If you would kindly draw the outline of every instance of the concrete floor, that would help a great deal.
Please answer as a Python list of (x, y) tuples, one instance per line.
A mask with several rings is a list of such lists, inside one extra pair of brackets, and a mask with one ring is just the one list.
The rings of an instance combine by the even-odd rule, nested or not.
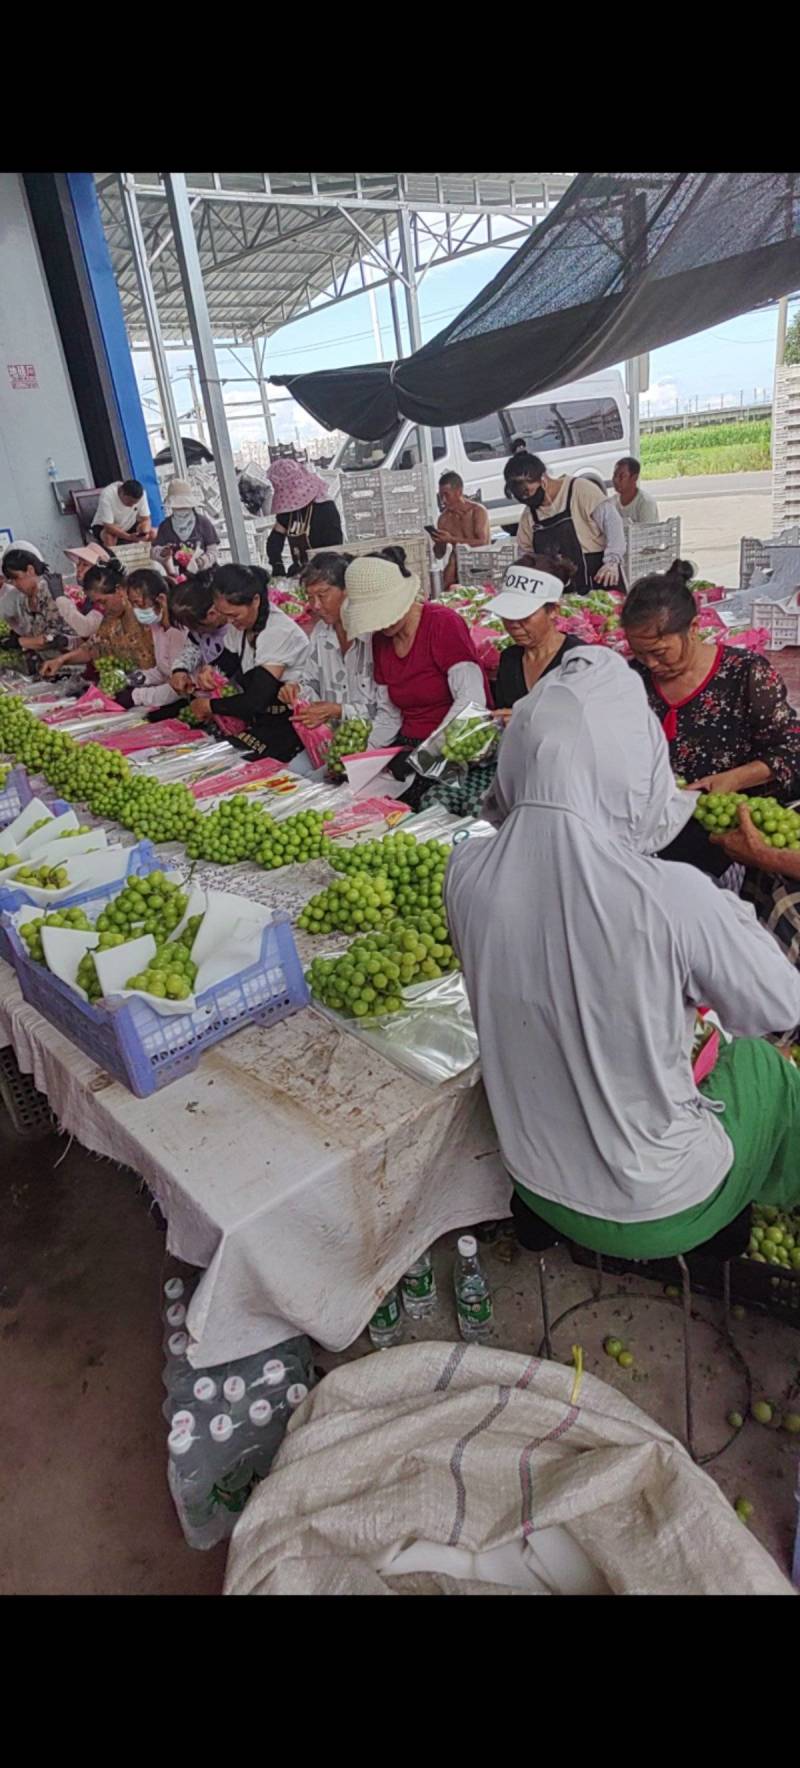
[[(0, 1594), (219, 1594), (226, 1551), (194, 1552), (183, 1541), (166, 1485), (159, 1312), (162, 1280), (180, 1268), (166, 1258), (163, 1232), (134, 1177), (51, 1135), (38, 1142), (20, 1141), (0, 1108), (0, 1336), (0, 1408), (5, 1424), (0, 1470)], [(582, 1344), (588, 1370), (622, 1387), (642, 1408), (678, 1434), (682, 1429), (682, 1354), (679, 1307), (643, 1281), (608, 1279), (609, 1297), (574, 1314), (555, 1334), (555, 1353), (569, 1361), (572, 1343)], [(744, 1494), (756, 1505), (752, 1527), (783, 1568), (790, 1566), (798, 1439), (749, 1421), (731, 1448), (708, 1469), (731, 1499)], [(495, 1297), (494, 1343), (527, 1352), (539, 1346), (541, 1319), (535, 1262), (507, 1242), (483, 1250)], [(746, 1399), (742, 1374), (703, 1318), (717, 1318), (717, 1305), (699, 1298), (694, 1338), (700, 1447), (711, 1452), (727, 1439), (726, 1413)], [(750, 1314), (734, 1327), (739, 1348), (754, 1371), (754, 1393), (785, 1404), (800, 1378), (800, 1338), (794, 1328)], [(406, 1330), (407, 1336), (455, 1337), (451, 1234), (436, 1249), (440, 1301), (430, 1321)], [(589, 1276), (559, 1250), (548, 1259), (552, 1314), (591, 1295)], [(623, 1337), (636, 1356), (635, 1369), (625, 1373), (601, 1351), (607, 1333)], [(371, 1349), (364, 1336), (345, 1355), (348, 1360)], [(318, 1365), (325, 1370), (341, 1359), (320, 1351)]]
[(740, 543), (742, 534), (767, 540), (774, 532), (772, 509), (772, 473), (761, 472), (642, 481), (644, 489), (657, 500), (661, 520), (681, 516), (681, 554), (695, 563), (699, 576), (733, 589), (739, 587)]

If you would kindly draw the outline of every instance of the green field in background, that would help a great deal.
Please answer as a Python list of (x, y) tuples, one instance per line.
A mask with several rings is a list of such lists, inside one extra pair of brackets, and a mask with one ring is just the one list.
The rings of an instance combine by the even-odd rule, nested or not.
[(771, 465), (771, 423), (768, 418), (747, 421), (713, 424), (678, 430), (644, 434), (641, 438), (642, 477), (651, 479), (768, 470)]

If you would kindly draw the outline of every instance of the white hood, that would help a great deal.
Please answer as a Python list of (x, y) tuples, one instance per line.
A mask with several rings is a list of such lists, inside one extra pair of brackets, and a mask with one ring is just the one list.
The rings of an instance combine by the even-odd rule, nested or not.
[(516, 707), (501, 746), (497, 777), (500, 830), (492, 840), (465, 840), (455, 850), (446, 875), (446, 905), (479, 1036), (484, 1080), (507, 1169), (530, 1191), (584, 1213), (619, 1222), (665, 1218), (710, 1197), (731, 1165), (732, 1147), (720, 1123), (693, 1086), (690, 1057), (695, 1005), (713, 1006), (729, 1029), (753, 1034), (790, 1029), (800, 1018), (800, 980), (775, 943), (741, 904), (692, 868), (642, 856), (670, 840), (691, 813), (693, 798), (674, 791), (666, 744), (638, 678), (615, 654), (577, 650)]

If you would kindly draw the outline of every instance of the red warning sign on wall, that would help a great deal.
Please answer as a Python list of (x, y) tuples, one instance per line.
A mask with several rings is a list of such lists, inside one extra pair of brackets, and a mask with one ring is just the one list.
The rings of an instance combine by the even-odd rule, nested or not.
[(28, 363), (8, 363), (7, 368), (13, 390), (23, 390), (34, 389), (38, 387), (38, 380), (34, 364)]

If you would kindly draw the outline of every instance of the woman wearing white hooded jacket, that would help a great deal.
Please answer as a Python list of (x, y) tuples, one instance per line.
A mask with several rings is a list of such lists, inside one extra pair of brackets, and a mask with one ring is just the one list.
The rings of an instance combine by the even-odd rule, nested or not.
[[(637, 678), (618, 657), (597, 647), (577, 651), (516, 706), (502, 744), (491, 809), (499, 832), (491, 839), (463, 841), (455, 850), (446, 875), (445, 899), (453, 941), (460, 955), (479, 1040), (484, 1081), (505, 1163), (521, 1200), (559, 1232), (601, 1252), (639, 1258), (670, 1257), (707, 1241), (754, 1200), (786, 1207), (800, 1200), (800, 1073), (761, 1037), (789, 1032), (800, 1020), (800, 977), (748, 908), (691, 867), (647, 857), (662, 850), (694, 810), (695, 796), (676, 791), (666, 745)], [(712, 1007), (734, 1038), (699, 1091), (690, 1065), (696, 1008)]]

